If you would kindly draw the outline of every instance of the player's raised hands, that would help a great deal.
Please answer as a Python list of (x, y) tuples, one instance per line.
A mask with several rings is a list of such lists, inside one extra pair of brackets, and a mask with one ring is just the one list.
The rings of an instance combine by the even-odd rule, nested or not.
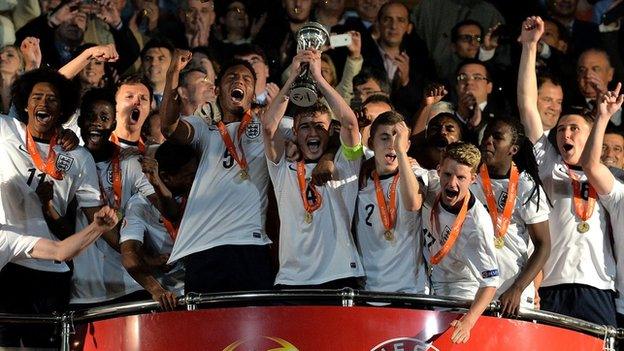
[(524, 44), (531, 44), (529, 43), (537, 44), (542, 35), (544, 31), (544, 23), (542, 19), (538, 16), (531, 16), (524, 21), (522, 25), (520, 37), (519, 36), (518, 41)]

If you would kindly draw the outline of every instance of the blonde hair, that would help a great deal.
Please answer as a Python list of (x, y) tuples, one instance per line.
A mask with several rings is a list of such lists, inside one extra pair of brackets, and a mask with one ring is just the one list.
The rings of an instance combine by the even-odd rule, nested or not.
[(448, 145), (442, 155), (440, 163), (441, 165), (445, 158), (448, 158), (455, 161), (461, 164), (471, 167), (472, 172), (476, 173), (481, 160), (481, 154), (478, 148), (471, 144), (463, 142), (455, 142)]

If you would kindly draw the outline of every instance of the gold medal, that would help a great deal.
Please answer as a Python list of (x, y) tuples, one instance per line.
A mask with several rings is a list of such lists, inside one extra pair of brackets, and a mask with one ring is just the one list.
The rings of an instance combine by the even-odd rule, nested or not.
[(393, 241), (394, 239), (394, 235), (392, 230), (386, 230), (384, 234), (384, 238), (388, 241)]
[(249, 174), (246, 169), (242, 169), (239, 173), (239, 177), (241, 180), (245, 180), (249, 179)]
[(123, 218), (123, 214), (120, 210), (116, 210), (116, 215), (119, 221), (121, 221)]
[(503, 237), (499, 237), (497, 236), (494, 241), (496, 249), (502, 249), (504, 246), (505, 242)]
[(304, 216), (304, 222), (308, 224), (312, 223), (313, 217), (312, 213), (308, 212), (306, 212)]
[(582, 234), (588, 232), (590, 228), (589, 224), (585, 221), (581, 221), (577, 226), (577, 231)]

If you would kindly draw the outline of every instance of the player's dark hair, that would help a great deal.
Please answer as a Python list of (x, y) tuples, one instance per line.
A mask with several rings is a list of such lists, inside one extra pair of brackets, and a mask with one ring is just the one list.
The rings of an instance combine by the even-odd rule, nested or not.
[(81, 126), (84, 120), (87, 116), (87, 112), (91, 111), (92, 108), (95, 102), (103, 101), (112, 105), (114, 112), (116, 107), (116, 102), (114, 94), (112, 90), (104, 88), (94, 88), (89, 90), (83, 95), (81, 104), (80, 105), (80, 113), (78, 117), (78, 125)]
[(197, 158), (197, 155), (194, 149), (188, 145), (182, 145), (171, 143), (170, 141), (166, 141), (160, 145), (156, 151), (155, 158), (158, 163), (158, 170), (174, 176), (183, 167), (193, 160)]
[(78, 107), (79, 101), (79, 90), (76, 84), (62, 75), (57, 71), (46, 68), (42, 68), (29, 71), (20, 76), (12, 85), (11, 90), (12, 101), (15, 105), (19, 120), (24, 123), (28, 123), (28, 113), (26, 110), (29, 98), (34, 86), (39, 83), (48, 83), (52, 85), (58, 95), (58, 101), (60, 112), (59, 124), (66, 123)]
[[(540, 198), (540, 186), (543, 190), (544, 186), (539, 175), (538, 165), (533, 152), (533, 144), (525, 134), (524, 128), (517, 118), (498, 118), (491, 122), (489, 122), (493, 125), (497, 123), (505, 124), (510, 127), (512, 135), (512, 144), (519, 146), (518, 152), (512, 158), (517, 167), (519, 172), (526, 172), (533, 181), (535, 185), (532, 189), (526, 201), (523, 205), (527, 205), (535, 194), (539, 210)], [(552, 207), (551, 201), (547, 194), (544, 191), (548, 204)]]

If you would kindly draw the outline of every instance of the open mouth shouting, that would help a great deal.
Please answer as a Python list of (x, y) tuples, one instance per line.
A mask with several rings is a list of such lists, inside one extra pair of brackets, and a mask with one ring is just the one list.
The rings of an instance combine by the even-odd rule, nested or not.
[(571, 143), (564, 143), (562, 147), (562, 156), (572, 156), (572, 155), (574, 152), (574, 145)]
[(135, 124), (139, 122), (141, 111), (136, 107), (132, 109), (130, 113), (130, 119), (133, 124)]
[(233, 88), (230, 93), (231, 101), (235, 104), (241, 104), (244, 98), (245, 94), (242, 88), (236, 87), (237, 88)]
[(321, 146), (320, 138), (315, 138), (315, 137), (307, 140), (306, 144), (311, 153), (316, 153), (320, 151), (320, 144)]
[(460, 193), (459, 190), (457, 190), (449, 188), (445, 188), (443, 193), (448, 202), (455, 202)]
[(50, 122), (52, 118), (52, 116), (45, 110), (38, 110), (37, 112), (36, 110), (35, 116), (37, 121), (42, 124), (46, 124)]
[(99, 144), (103, 142), (104, 140), (104, 132), (100, 130), (90, 130), (88, 136), (88, 140), (85, 140), (88, 142), (92, 144)]
[(385, 154), (384, 158), (388, 164), (391, 164), (395, 162), (397, 157), (395, 152), (390, 152), (386, 154)]

